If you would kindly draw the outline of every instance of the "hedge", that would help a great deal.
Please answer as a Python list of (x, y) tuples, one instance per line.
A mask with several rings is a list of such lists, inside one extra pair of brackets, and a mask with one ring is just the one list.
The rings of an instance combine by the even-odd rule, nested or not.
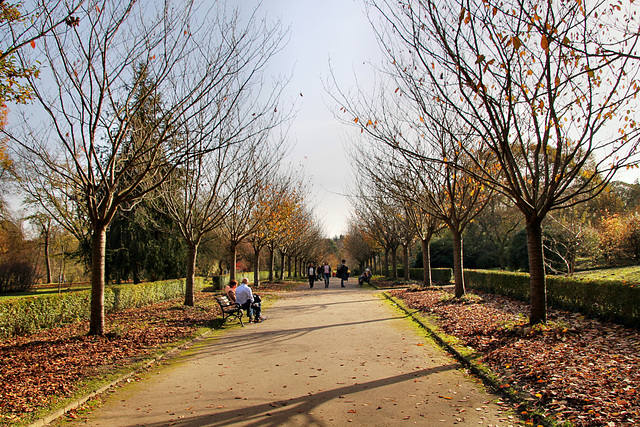
[[(90, 310), (91, 290), (6, 300), (0, 303), (0, 338), (22, 335), (27, 335), (37, 331), (79, 321), (90, 319)], [(183, 297), (185, 293), (185, 278), (139, 284), (117, 285), (110, 285), (105, 288), (105, 313), (111, 313), (131, 308), (140, 307), (162, 301)], [(194, 287), (196, 291), (201, 290), (204, 286), (203, 278), (195, 278)]]
[[(214, 289), (219, 290), (223, 289), (228, 285), (231, 277), (227, 274), (225, 275), (211, 276), (213, 290)], [(242, 273), (236, 273), (236, 279), (239, 283), (245, 276), (249, 281), (250, 286), (254, 280), (254, 272), (244, 272)], [(262, 281), (268, 280), (269, 275), (269, 271), (259, 271), (259, 280)]]
[[(431, 268), (431, 279), (433, 284), (446, 284), (450, 283), (453, 273), (451, 268)], [(422, 281), (424, 277), (424, 273), (423, 268), (409, 268), (409, 278), (413, 280), (417, 280)], [(397, 277), (400, 278), (404, 277), (404, 269), (401, 268), (397, 270)]]
[[(613, 320), (619, 323), (635, 326), (640, 326), (640, 287), (623, 281), (609, 280), (591, 280), (552, 276), (546, 276), (547, 302), (549, 306), (579, 312), (590, 316)], [(498, 271), (474, 270), (465, 270), (465, 285), (471, 288), (478, 289), (514, 298), (522, 301), (529, 302), (530, 298), (529, 274)]]

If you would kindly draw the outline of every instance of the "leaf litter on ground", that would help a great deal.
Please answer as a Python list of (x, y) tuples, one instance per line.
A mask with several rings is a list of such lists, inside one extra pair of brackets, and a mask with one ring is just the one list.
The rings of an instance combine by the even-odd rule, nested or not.
[[(105, 316), (106, 332), (104, 336), (88, 336), (88, 321), (42, 331), (33, 335), (9, 338), (0, 341), (0, 425), (11, 425), (23, 421), (30, 413), (48, 408), (60, 401), (77, 393), (79, 384), (134, 365), (139, 361), (152, 358), (176, 343), (195, 337), (198, 327), (208, 326), (212, 320), (221, 317), (220, 310), (212, 292), (200, 292), (196, 299), (196, 307), (183, 306), (183, 300), (179, 299), (163, 302), (140, 308), (129, 309)], [(295, 285), (263, 283), (259, 289), (259, 293), (290, 289)]]
[(529, 305), (506, 297), (478, 291), (469, 292), (459, 301), (444, 289), (428, 289), (420, 291), (394, 290), (390, 294), (404, 300), (409, 307), (435, 316), (437, 325), (447, 334), (458, 338), (463, 345), (470, 347), (479, 355), (479, 361), (495, 372), (506, 387), (512, 387), (523, 392), (530, 406), (559, 423), (568, 421), (577, 426), (630, 426), (640, 423), (640, 330), (586, 317), (578, 314), (549, 308), (547, 325), (530, 327), (528, 323)]

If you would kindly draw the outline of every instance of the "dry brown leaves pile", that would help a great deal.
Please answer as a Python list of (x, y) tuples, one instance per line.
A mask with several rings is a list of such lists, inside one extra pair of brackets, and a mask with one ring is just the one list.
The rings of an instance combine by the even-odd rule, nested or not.
[(148, 358), (168, 344), (193, 337), (196, 332), (196, 327), (205, 325), (220, 314), (218, 306), (212, 294), (204, 293), (198, 295), (195, 307), (184, 308), (182, 301), (174, 300), (142, 308), (129, 310), (106, 316), (107, 333), (104, 337), (87, 336), (88, 323), (84, 322), (41, 332), (30, 336), (3, 340), (0, 344), (0, 424), (8, 424), (18, 421), (24, 414), (49, 405), (59, 399), (72, 395), (80, 381), (99, 376), (106, 371), (111, 371), (141, 359)]
[[(185, 307), (182, 300), (167, 301), (146, 307), (128, 310), (106, 316), (106, 328), (108, 332), (103, 337), (87, 336), (88, 322), (84, 322), (44, 331), (30, 336), (0, 340), (0, 425), (10, 425), (36, 410), (49, 407), (57, 401), (73, 395), (79, 383), (132, 364), (140, 360), (151, 358), (170, 344), (194, 337), (199, 326), (205, 326), (221, 315), (214, 293), (202, 292), (196, 296), (196, 307)], [(255, 292), (261, 294), (265, 292), (288, 290), (301, 284), (288, 282), (284, 283), (263, 283)]]
[(640, 423), (640, 332), (635, 329), (584, 317), (579, 314), (549, 309), (548, 322), (545, 326), (531, 328), (527, 326), (529, 305), (503, 297), (485, 293), (471, 294), (462, 301), (453, 301), (451, 293), (441, 290), (429, 290), (416, 292), (393, 290), (392, 294), (405, 300), (409, 307), (436, 315), (443, 331), (458, 338), (481, 355), (480, 360), (498, 374), (504, 385), (522, 391), (532, 407), (560, 422), (569, 421), (578, 426), (632, 426)]

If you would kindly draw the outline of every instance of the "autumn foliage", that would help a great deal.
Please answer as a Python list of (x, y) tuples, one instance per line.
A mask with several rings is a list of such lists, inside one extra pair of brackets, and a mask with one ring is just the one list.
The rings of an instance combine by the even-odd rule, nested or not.
[(519, 392), (519, 411), (525, 420), (534, 421), (533, 410), (559, 423), (568, 421), (577, 426), (599, 426), (614, 422), (616, 426), (630, 426), (640, 422), (640, 333), (635, 329), (587, 318), (579, 314), (549, 309), (549, 324), (530, 327), (522, 314), (528, 311), (526, 304), (493, 294), (471, 294), (461, 301), (453, 299), (453, 295), (446, 291), (432, 290), (417, 292), (398, 290), (391, 293), (403, 299), (411, 309), (416, 309), (437, 319), (437, 323), (445, 333), (460, 339), (462, 345), (470, 347), (478, 356), (478, 361), (497, 373), (502, 388)]

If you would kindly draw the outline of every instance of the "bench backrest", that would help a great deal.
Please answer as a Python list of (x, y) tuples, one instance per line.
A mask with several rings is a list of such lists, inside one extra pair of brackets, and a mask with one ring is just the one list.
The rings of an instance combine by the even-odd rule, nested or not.
[(225, 307), (230, 306), (234, 304), (229, 301), (228, 297), (224, 296), (219, 296), (221, 297), (216, 297), (217, 302), (221, 305), (219, 306)]

